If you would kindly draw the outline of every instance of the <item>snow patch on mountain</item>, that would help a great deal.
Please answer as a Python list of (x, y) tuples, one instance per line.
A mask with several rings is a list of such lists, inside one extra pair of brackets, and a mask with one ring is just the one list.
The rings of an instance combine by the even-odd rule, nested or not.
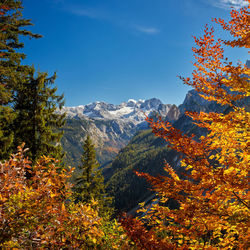
[(117, 110), (111, 111), (109, 113), (115, 117), (120, 117), (125, 115), (128, 114), (132, 113), (134, 109), (131, 107), (123, 107)]
[[(167, 117), (167, 116), (173, 105), (169, 104), (163, 104), (158, 98), (153, 98), (148, 100), (141, 100), (141, 99), (137, 101), (133, 99), (129, 99), (129, 100), (118, 105), (111, 104), (104, 102), (96, 102), (85, 105), (81, 105), (76, 107), (63, 107), (59, 113), (66, 113), (68, 117), (73, 118), (81, 118), (99, 120), (118, 120), (125, 123), (131, 122), (135, 125), (145, 122), (146, 116), (157, 113), (163, 117)], [(171, 119), (176, 120), (179, 117), (175, 117), (171, 113)]]

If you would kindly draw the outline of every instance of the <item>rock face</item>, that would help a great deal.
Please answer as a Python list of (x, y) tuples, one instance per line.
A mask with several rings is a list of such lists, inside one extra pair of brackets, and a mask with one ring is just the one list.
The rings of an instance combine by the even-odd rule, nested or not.
[(97, 158), (102, 165), (107, 163), (114, 158), (121, 148), (125, 146), (138, 130), (149, 128), (148, 127), (145, 121), (146, 116), (156, 115), (157, 114), (166, 119), (172, 122), (176, 121), (179, 117), (180, 113), (179, 109), (175, 105), (167, 104), (163, 104), (159, 99), (153, 98), (148, 100), (142, 100), (136, 101), (131, 99), (118, 105), (111, 104), (103, 102), (95, 102), (87, 105), (83, 105), (75, 107), (63, 107), (60, 112), (67, 114), (67, 122), (64, 131), (64, 135), (62, 139), (62, 144), (66, 153), (67, 163), (76, 166), (79, 164), (82, 150), (81, 146), (87, 134), (90, 135), (96, 146)]
[[(202, 98), (197, 91), (193, 90), (190, 90), (187, 94), (183, 103), (178, 107), (181, 114), (181, 115), (185, 113), (185, 111), (204, 112), (215, 112), (219, 113), (224, 112), (230, 107), (228, 106), (222, 106), (214, 101), (208, 101)], [(237, 105), (246, 107), (248, 110), (250, 103), (250, 97), (237, 101)], [(249, 63), (249, 67), (250, 65), (250, 61), (248, 61)]]
[(179, 108), (181, 114), (184, 114), (185, 111), (204, 112), (212, 112), (210, 111), (217, 112), (222, 112), (225, 108), (213, 101), (208, 101), (202, 98), (197, 91), (193, 90), (190, 90), (187, 94), (183, 103), (183, 104), (180, 105)]
[(250, 60), (247, 60), (246, 65), (249, 69), (250, 67)]

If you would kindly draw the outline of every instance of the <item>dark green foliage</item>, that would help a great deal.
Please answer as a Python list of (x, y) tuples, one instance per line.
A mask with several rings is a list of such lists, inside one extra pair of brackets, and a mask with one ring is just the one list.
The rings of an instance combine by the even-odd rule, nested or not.
[(8, 0), (0, 2), (0, 143), (1, 147), (0, 154), (0, 160), (8, 158), (9, 154), (10, 154), (14, 136), (13, 133), (12, 124), (15, 117), (12, 107), (13, 96), (15, 93), (15, 88), (21, 75), (28, 67), (21, 65), (21, 62), (26, 56), (18, 50), (24, 47), (24, 44), (18, 39), (22, 36), (37, 38), (41, 35), (34, 34), (22, 28), (33, 24), (30, 21), (22, 17), (22, 2), (18, 0)]
[(150, 189), (150, 185), (144, 179), (137, 176), (134, 172), (135, 170), (152, 174), (152, 175), (165, 174), (163, 168), (165, 160), (174, 161), (173, 157), (175, 156), (172, 151), (169, 150), (163, 140), (154, 136), (150, 130), (138, 132), (124, 149), (123, 148), (110, 166), (104, 169), (104, 174), (107, 181), (107, 192), (110, 196), (114, 196), (114, 204), (117, 212), (124, 211), (128, 211), (134, 208), (138, 203), (143, 201), (153, 194)]
[(92, 199), (98, 201), (98, 206), (101, 213), (107, 211), (107, 206), (110, 202), (110, 198), (106, 197), (105, 191), (104, 180), (102, 172), (99, 168), (99, 164), (96, 159), (96, 155), (94, 146), (89, 136), (88, 135), (83, 145), (83, 153), (81, 159), (81, 164), (79, 168), (80, 173), (78, 175), (75, 179), (75, 184), (74, 189), (77, 203), (79, 201), (85, 203), (90, 203)]
[(56, 95), (57, 88), (52, 86), (54, 83), (56, 75), (50, 77), (45, 73), (38, 73), (35, 75), (35, 68), (29, 68), (26, 75), (23, 75), (16, 88), (16, 94), (14, 98), (14, 103), (13, 108), (16, 114), (16, 118), (14, 121), (13, 128), (15, 136), (14, 141), (14, 147), (16, 147), (24, 141), (29, 149), (29, 155), (33, 161), (37, 160), (42, 155), (49, 155), (54, 157), (57, 159), (61, 159), (63, 155), (62, 153), (62, 149), (60, 142), (63, 132), (57, 130), (65, 124), (65, 115), (61, 115), (55, 112), (58, 107), (61, 108), (63, 104), (63, 95)]
[(30, 148), (29, 153), (30, 157), (34, 161), (40, 156), (44, 154), (51, 155), (59, 159), (62, 157), (61, 147), (59, 143), (63, 132), (54, 132), (64, 125), (64, 115), (59, 115), (55, 113), (56, 108), (63, 106), (63, 96), (56, 94), (57, 88), (51, 86), (55, 79), (55, 75), (49, 78), (46, 73), (38, 73), (35, 76), (35, 68), (21, 64), (23, 59), (27, 56), (19, 51), (25, 45), (19, 40), (21, 36), (25, 36), (37, 38), (42, 36), (34, 34), (22, 28), (33, 24), (29, 20), (22, 18), (22, 1), (14, 0), (9, 0), (0, 2), (0, 54), (1, 58), (0, 65), (0, 141), (1, 148), (0, 153), (0, 159), (6, 159), (11, 152), (24, 142), (26, 143), (26, 147)]
[(7, 159), (8, 156), (11, 152), (11, 147), (13, 143), (14, 135), (13, 131), (11, 130), (11, 126), (15, 117), (15, 115), (12, 109), (11, 108), (6, 106), (0, 105), (0, 150), (0, 160), (5, 159)]

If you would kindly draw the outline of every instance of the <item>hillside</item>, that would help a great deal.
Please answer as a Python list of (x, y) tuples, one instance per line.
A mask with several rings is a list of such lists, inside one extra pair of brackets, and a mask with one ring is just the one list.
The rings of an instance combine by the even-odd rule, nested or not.
[(107, 193), (115, 198), (114, 206), (119, 211), (128, 211), (152, 194), (149, 184), (143, 179), (136, 176), (134, 171), (141, 171), (149, 173), (153, 175), (164, 174), (163, 166), (166, 159), (170, 162), (175, 163), (177, 159), (176, 155), (170, 150), (166, 146), (163, 140), (158, 138), (153, 135), (150, 129), (149, 130), (141, 131), (137, 133), (126, 147), (120, 151), (118, 155), (109, 167), (105, 168), (103, 172), (107, 182)]

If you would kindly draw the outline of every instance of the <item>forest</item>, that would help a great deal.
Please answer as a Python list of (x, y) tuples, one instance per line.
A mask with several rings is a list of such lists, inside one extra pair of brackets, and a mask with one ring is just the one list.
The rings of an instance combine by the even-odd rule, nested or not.
[[(190, 86), (206, 101), (215, 103), (223, 107), (221, 112), (186, 111), (185, 115), (190, 121), (188, 128), (184, 129), (185, 122), (172, 123), (160, 117), (146, 117), (149, 129), (138, 132), (120, 152), (111, 164), (102, 169), (97, 160), (95, 146), (90, 136), (86, 137), (82, 146), (82, 155), (72, 155), (71, 159), (78, 157), (79, 167), (68, 167), (61, 141), (65, 128), (72, 132), (66, 121), (66, 115), (56, 112), (64, 106), (64, 96), (59, 94), (56, 85), (56, 73), (50, 75), (24, 63), (26, 56), (22, 51), (24, 47), (23, 38), (41, 39), (42, 35), (31, 32), (32, 21), (23, 17), (23, 3), (19, 0), (1, 0), (0, 5), (0, 206), (0, 249), (209, 249), (250, 249), (249, 224), (249, 126), (250, 122), (249, 107), (250, 82), (250, 68), (243, 62), (233, 63), (226, 55), (226, 49), (250, 48), (250, 22), (249, 13), (250, 3), (238, 10), (230, 9), (228, 22), (221, 18), (213, 18), (214, 26), (205, 25), (202, 37), (193, 36), (195, 45), (192, 49), (194, 56), (192, 78), (179, 76), (183, 83)], [(224, 40), (216, 35), (215, 29), (218, 25), (227, 33), (231, 40)], [(178, 168), (173, 167), (178, 158)], [(136, 211), (128, 212), (135, 207)]]

